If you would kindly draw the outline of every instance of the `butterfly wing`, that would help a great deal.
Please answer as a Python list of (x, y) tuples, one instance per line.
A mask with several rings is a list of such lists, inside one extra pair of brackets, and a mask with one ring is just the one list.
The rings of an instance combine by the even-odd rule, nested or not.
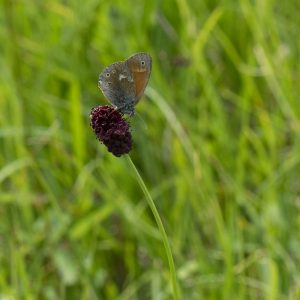
[(133, 103), (135, 100), (135, 91), (134, 80), (125, 62), (117, 62), (110, 65), (103, 70), (99, 77), (98, 85), (107, 99), (114, 105), (118, 108), (122, 108), (128, 103)]
[(149, 80), (151, 72), (152, 66), (152, 60), (150, 55), (146, 53), (141, 52), (141, 53), (134, 54), (134, 55), (128, 58), (125, 62), (127, 65), (129, 70), (132, 75), (134, 83), (135, 103), (136, 104), (142, 96)]

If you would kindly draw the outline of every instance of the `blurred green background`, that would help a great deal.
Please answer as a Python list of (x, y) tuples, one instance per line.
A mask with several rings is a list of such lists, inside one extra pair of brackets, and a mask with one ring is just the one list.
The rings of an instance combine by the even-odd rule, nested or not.
[(168, 264), (158, 229), (132, 169), (127, 159), (113, 157), (96, 139), (89, 125), (89, 114), (92, 107), (107, 102), (97, 86), (98, 75), (105, 66), (140, 51), (150, 52), (153, 59), (152, 75), (144, 97), (137, 107), (138, 115), (131, 120), (134, 148), (130, 155), (152, 195), (164, 224), (173, 252), (182, 299), (239, 299), (300, 299), (300, 64), (300, 2), (296, 0), (285, 1), (267, 0), (140, 1), (60, 0), (0, 0), (0, 275), (0, 299), (173, 299)]

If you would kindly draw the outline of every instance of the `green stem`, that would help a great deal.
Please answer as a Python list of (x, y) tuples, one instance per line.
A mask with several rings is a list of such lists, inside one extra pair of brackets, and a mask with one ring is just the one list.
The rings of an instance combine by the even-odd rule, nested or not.
[(175, 300), (179, 300), (179, 291), (176, 273), (175, 266), (170, 246), (165, 229), (153, 200), (143, 180), (131, 159), (129, 155), (127, 155), (127, 158), (130, 164), (134, 171), (139, 184), (142, 189), (147, 200), (149, 206), (153, 214), (160, 232), (166, 253), (168, 261), (171, 276), (173, 291), (173, 297)]

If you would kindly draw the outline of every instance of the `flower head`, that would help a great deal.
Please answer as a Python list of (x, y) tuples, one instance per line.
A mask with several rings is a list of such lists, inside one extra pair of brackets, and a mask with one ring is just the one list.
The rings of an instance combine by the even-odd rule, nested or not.
[(108, 105), (103, 106), (98, 106), (92, 109), (90, 116), (91, 121), (90, 123), (97, 137), (108, 149), (108, 151), (119, 157), (120, 156), (130, 151), (132, 147), (132, 139), (129, 125), (125, 119), (124, 119), (122, 114), (113, 107)]

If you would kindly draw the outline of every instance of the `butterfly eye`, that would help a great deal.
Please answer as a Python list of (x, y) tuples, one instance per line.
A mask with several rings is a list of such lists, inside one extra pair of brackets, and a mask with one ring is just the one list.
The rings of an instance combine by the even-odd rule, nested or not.
[(106, 73), (106, 77), (110, 77), (110, 73)]

